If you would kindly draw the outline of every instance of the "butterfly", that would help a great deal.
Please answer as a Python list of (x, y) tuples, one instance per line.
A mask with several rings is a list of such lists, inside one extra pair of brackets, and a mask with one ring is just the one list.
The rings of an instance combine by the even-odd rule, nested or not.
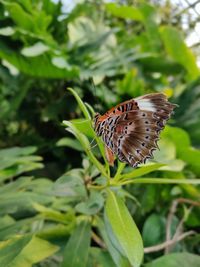
[(109, 110), (103, 115), (96, 113), (93, 122), (94, 129), (97, 135), (102, 137), (102, 139), (105, 144), (106, 154), (109, 164), (113, 166), (115, 157), (116, 155), (120, 161), (126, 163), (135, 168), (138, 164), (145, 163), (146, 160), (153, 157), (153, 151), (158, 148), (157, 142), (159, 139), (159, 135), (161, 131), (170, 117), (174, 109), (177, 105), (169, 102), (164, 94), (160, 93), (152, 93), (140, 97), (134, 98), (119, 104)]

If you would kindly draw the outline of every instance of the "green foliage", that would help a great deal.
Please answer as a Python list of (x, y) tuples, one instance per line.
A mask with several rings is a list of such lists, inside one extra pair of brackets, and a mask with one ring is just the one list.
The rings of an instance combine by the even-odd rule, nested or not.
[[(155, 266), (198, 266), (199, 258), (199, 235), (194, 235), (200, 224), (198, 205), (200, 180), (199, 121), (199, 71), (193, 51), (185, 45), (184, 37), (187, 33), (180, 30), (182, 25), (172, 26), (171, 20), (167, 21), (166, 9), (159, 8), (150, 1), (135, 1), (133, 6), (126, 0), (121, 4), (98, 1), (83, 1), (66, 11), (63, 3), (49, 0), (41, 1), (22, 0), (18, 1), (0, 0), (0, 111), (0, 215), (0, 266), (17, 267), (98, 266), (106, 267)], [(92, 121), (95, 112), (103, 112), (117, 103), (150, 92), (162, 92), (167, 94), (171, 101), (179, 105), (170, 123), (162, 133), (159, 143), (160, 150), (156, 151), (154, 159), (136, 169), (130, 167), (115, 160), (115, 166), (110, 168), (105, 156), (104, 146), (93, 130)], [(177, 227), (194, 234), (170, 247), (170, 254), (162, 256), (162, 252), (146, 254), (146, 247), (160, 244), (165, 241), (170, 208), (172, 201), (183, 198), (187, 200), (184, 205), (178, 206), (170, 226), (170, 236), (177, 235)], [(191, 209), (188, 203), (197, 207)], [(95, 86), (91, 83), (92, 76)], [(91, 144), (95, 141), (96, 147)]]
[(162, 266), (171, 267), (177, 267), (181, 265), (181, 266), (185, 267), (190, 265), (196, 267), (200, 264), (199, 263), (200, 257), (199, 256), (188, 253), (175, 253), (173, 254), (172, 254), (161, 257), (149, 264), (147, 264), (144, 266), (151, 267), (158, 267)]

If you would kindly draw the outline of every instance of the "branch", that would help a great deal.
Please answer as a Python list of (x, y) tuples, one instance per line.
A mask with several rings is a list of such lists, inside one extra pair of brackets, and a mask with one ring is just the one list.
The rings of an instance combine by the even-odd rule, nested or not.
[[(170, 235), (171, 231), (171, 226), (173, 217), (177, 209), (178, 204), (183, 203), (189, 204), (192, 206), (189, 209), (189, 214), (194, 205), (195, 206), (200, 206), (200, 202), (197, 202), (189, 199), (181, 198), (177, 198), (179, 199), (175, 199), (172, 203), (169, 214), (167, 219), (166, 228), (166, 242), (170, 241), (171, 237)], [(185, 218), (183, 217), (180, 222), (176, 230), (175, 234), (173, 238), (174, 240), (180, 234), (181, 230), (182, 227), (185, 220)], [(169, 246), (166, 246), (165, 250), (165, 254), (169, 253), (170, 248), (170, 244)]]
[(171, 245), (175, 244), (175, 243), (180, 241), (187, 237), (188, 236), (192, 235), (196, 233), (195, 231), (190, 231), (186, 232), (176, 238), (173, 239), (160, 244), (155, 246), (144, 248), (144, 253), (149, 253), (156, 252), (162, 250)]
[(95, 243), (99, 245), (100, 247), (105, 249), (106, 247), (105, 243), (104, 243), (98, 235), (92, 231), (92, 238), (95, 242)]

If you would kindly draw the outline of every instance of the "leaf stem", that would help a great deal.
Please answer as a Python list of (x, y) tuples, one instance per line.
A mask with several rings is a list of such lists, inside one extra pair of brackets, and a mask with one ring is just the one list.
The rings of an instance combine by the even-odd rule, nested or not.
[(111, 186), (131, 184), (132, 183), (139, 184), (137, 183), (146, 184), (192, 184), (199, 185), (200, 183), (200, 179), (179, 179), (161, 178), (137, 178), (135, 179), (127, 180), (125, 181), (117, 182), (113, 180), (111, 180), (110, 184)]
[(121, 179), (121, 173), (125, 167), (127, 165), (124, 163), (119, 162), (117, 171), (113, 179), (113, 181), (117, 181)]

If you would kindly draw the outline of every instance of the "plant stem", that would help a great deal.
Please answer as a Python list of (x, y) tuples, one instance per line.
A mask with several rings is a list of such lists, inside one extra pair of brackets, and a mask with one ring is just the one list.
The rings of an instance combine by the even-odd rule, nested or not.
[(128, 180), (120, 182), (117, 182), (113, 180), (112, 179), (110, 185), (113, 186), (120, 185), (124, 185), (133, 183), (152, 184), (196, 184), (196, 185), (200, 184), (200, 179), (179, 179), (161, 178), (135, 178), (137, 179)]

